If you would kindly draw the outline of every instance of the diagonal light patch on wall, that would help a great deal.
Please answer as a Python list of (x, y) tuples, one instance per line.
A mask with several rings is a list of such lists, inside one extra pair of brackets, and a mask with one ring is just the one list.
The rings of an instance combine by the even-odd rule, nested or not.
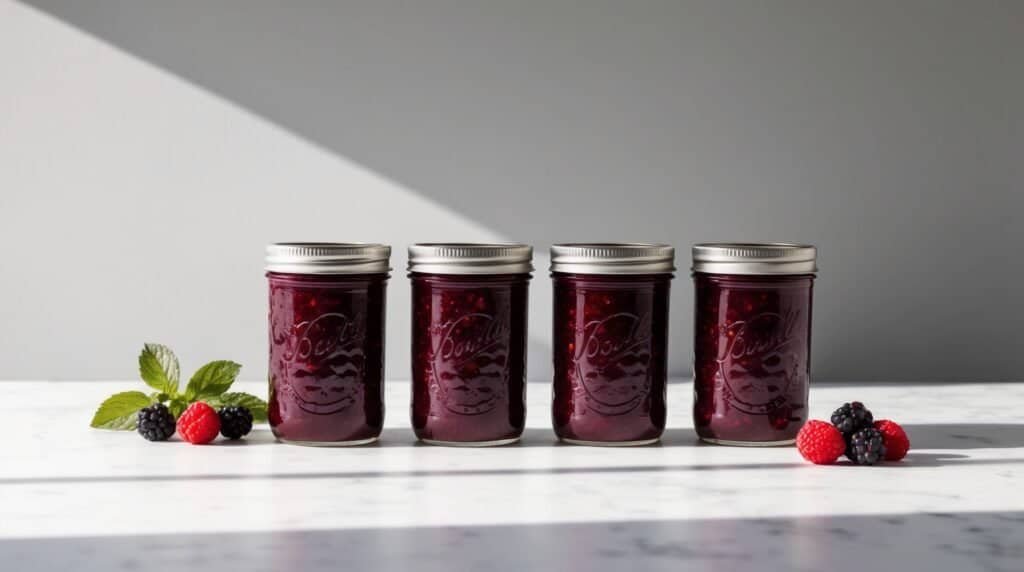
[[(818, 244), (822, 257), (815, 307), (815, 379), (999, 380), (1020, 375), (1013, 352), (992, 352), (988, 339), (1010, 348), (1024, 344), (1024, 308), (989, 301), (1015, 299), (1021, 269), (1010, 268), (1011, 280), (976, 280), (991, 273), (992, 260), (1014, 260), (1024, 232), (1012, 214), (1023, 211), (1018, 138), (1024, 123), (1024, 39), (1019, 32), (1024, 3), (945, 3), (911, 0), (894, 9), (873, 2), (831, 3), (810, 9), (800, 0), (763, 3), (551, 0), (544, 2), (467, 2), (463, 0), (285, 3), (268, 0), (177, 1), (29, 0), (30, 4), (221, 96), (506, 236), (542, 245), (561, 240), (661, 240), (680, 246), (703, 240), (795, 240)], [(671, 326), (673, 374), (686, 373), (691, 359), (689, 284), (677, 279)], [(979, 257), (975, 244), (992, 245)]]
[[(230, 357), (244, 363), (243, 378), (259, 379), (265, 370), (265, 285), (262, 276), (262, 245), (273, 240), (359, 240), (388, 242), (395, 247), (388, 322), (388, 371), (391, 378), (408, 377), (408, 288), (404, 273), (406, 244), (417, 240), (500, 240), (505, 237), (397, 183), (247, 111), (226, 100), (27, 6), (0, 1), (0, 64), (5, 84), (0, 93), (0, 197), (0, 242), (13, 246), (5, 252), (5, 277), (0, 286), (3, 330), (0, 334), (0, 379), (45, 377), (60, 379), (133, 378), (136, 349), (145, 340), (160, 340), (175, 347), (190, 367), (209, 359)], [(536, 352), (544, 347), (543, 335), (530, 341)]]

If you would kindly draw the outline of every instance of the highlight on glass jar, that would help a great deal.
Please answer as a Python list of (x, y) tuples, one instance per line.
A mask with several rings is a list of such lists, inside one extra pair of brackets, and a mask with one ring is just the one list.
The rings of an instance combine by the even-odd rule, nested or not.
[(412, 286), (412, 423), (416, 437), (429, 444), (463, 446), (492, 446), (513, 443), (521, 437), (525, 424), (525, 393), (528, 287), (532, 269), (532, 247), (521, 244), (426, 243), (409, 246), (409, 274)]
[(278, 243), (267, 246), (266, 268), (269, 285), (269, 422), (276, 437), (283, 442), (310, 445), (343, 446), (369, 444), (379, 438), (383, 425), (384, 338), (386, 285), (389, 275), (390, 246), (378, 244), (344, 243)]
[(814, 246), (785, 243), (714, 243), (695, 245), (692, 250), (695, 291), (694, 376), (694, 422), (698, 436), (704, 441), (725, 445), (762, 446), (791, 444), (807, 419), (808, 407), (811, 329), (812, 287), (816, 272), (816, 250)]
[(555, 432), (562, 441), (574, 444), (617, 446), (652, 444), (660, 439), (666, 424), (667, 344), (670, 283), (674, 272), (674, 247), (660, 244), (559, 244), (551, 247), (551, 267), (554, 291), (553, 330), (554, 389), (552, 414)]

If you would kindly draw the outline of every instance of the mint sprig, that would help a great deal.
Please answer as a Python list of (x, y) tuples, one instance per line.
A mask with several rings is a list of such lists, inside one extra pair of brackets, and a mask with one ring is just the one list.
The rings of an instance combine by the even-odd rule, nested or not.
[(221, 360), (208, 363), (194, 373), (187, 386), (184, 395), (190, 401), (202, 398), (215, 397), (227, 391), (234, 382), (242, 366), (232, 361)]
[(155, 403), (166, 403), (175, 419), (191, 404), (197, 401), (204, 401), (216, 408), (231, 405), (245, 406), (253, 413), (254, 421), (261, 422), (267, 420), (267, 403), (261, 399), (245, 392), (228, 392), (240, 372), (241, 365), (227, 360), (212, 361), (198, 369), (190, 379), (184, 391), (179, 391), (180, 381), (180, 366), (177, 358), (171, 349), (159, 344), (146, 343), (138, 359), (140, 376), (144, 383), (156, 391), (148, 395), (140, 391), (128, 391), (115, 394), (101, 403), (90, 424), (94, 428), (117, 430), (135, 430), (137, 423), (137, 414), (139, 410)]
[(179, 383), (180, 371), (178, 360), (174, 354), (168, 347), (158, 344), (146, 343), (138, 359), (140, 376), (145, 383), (154, 389), (169, 394), (177, 392)]
[(144, 393), (139, 391), (128, 391), (115, 394), (104, 401), (97, 410), (91, 423), (91, 427), (116, 430), (135, 430), (137, 422), (137, 411), (154, 403), (152, 399)]

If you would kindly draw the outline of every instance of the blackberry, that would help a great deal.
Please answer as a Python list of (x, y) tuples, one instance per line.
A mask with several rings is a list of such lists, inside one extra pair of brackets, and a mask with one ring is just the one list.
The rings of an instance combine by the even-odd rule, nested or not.
[(251, 412), (248, 408), (241, 406), (227, 406), (222, 408), (217, 412), (220, 419), (221, 427), (220, 432), (224, 437), (235, 440), (239, 439), (251, 431), (253, 422), (253, 416)]
[(861, 403), (855, 401), (851, 403), (845, 403), (839, 408), (834, 411), (831, 417), (832, 424), (848, 439), (854, 433), (865, 428), (871, 427), (873, 423), (873, 414)]
[(175, 433), (176, 425), (175, 419), (167, 407), (163, 403), (158, 403), (139, 410), (137, 417), (137, 431), (146, 439), (150, 441), (164, 441), (168, 439)]
[(886, 451), (883, 434), (877, 429), (870, 427), (858, 431), (852, 434), (849, 439), (846, 450), (846, 456), (855, 463), (861, 465), (873, 465), (881, 461), (885, 458)]

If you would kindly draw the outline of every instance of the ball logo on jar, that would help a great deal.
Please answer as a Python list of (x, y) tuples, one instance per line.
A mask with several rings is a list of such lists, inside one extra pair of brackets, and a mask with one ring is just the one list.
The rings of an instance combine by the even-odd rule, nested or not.
[(719, 345), (718, 368), (726, 389), (725, 396), (736, 408), (751, 414), (767, 414), (787, 403), (789, 386), (802, 374), (801, 346), (805, 343), (797, 337), (798, 327), (801, 316), (799, 311), (790, 311), (783, 314), (769, 312), (759, 314), (747, 320), (733, 322), (720, 332), (724, 339)]
[(508, 351), (510, 336), (509, 320), (480, 313), (471, 313), (441, 325), (435, 331), (431, 362), (435, 381), (431, 385), (445, 408), (454, 413), (464, 415), (477, 415), (489, 412), (506, 399), (508, 371)]
[(301, 410), (316, 415), (328, 415), (343, 411), (356, 402), (361, 393), (365, 366), (364, 333), (358, 325), (362, 320), (353, 320), (340, 313), (326, 313), (311, 320), (295, 324), (280, 334), (275, 332), (274, 343), (280, 346), (280, 358), (284, 366), (285, 378), (281, 388)]
[(630, 313), (615, 313), (601, 320), (588, 323), (578, 335), (574, 356), (577, 385), (576, 391), (583, 394), (584, 401), (591, 410), (604, 415), (622, 415), (635, 409), (647, 395), (651, 385), (650, 372), (652, 331), (649, 316), (640, 317)]

